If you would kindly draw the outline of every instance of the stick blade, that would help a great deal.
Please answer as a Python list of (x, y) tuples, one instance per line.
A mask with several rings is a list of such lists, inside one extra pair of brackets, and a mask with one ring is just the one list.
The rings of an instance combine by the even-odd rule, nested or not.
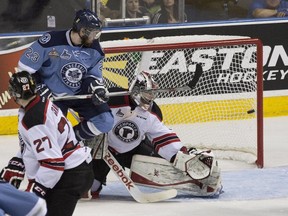
[(188, 85), (191, 89), (195, 88), (195, 87), (197, 84), (200, 78), (203, 73), (203, 69), (201, 65), (199, 64), (196, 65), (196, 70), (193, 78), (188, 84)]
[(142, 203), (150, 203), (164, 201), (173, 198), (177, 196), (177, 190), (175, 189), (168, 189), (170, 190), (165, 190), (160, 192), (148, 193), (142, 193), (144, 192), (138, 193), (133, 193), (134, 196), (133, 197), (137, 202)]

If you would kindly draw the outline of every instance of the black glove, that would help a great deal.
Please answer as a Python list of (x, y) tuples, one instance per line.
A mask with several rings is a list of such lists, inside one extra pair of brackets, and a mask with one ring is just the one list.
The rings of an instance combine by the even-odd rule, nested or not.
[(17, 188), (19, 188), (19, 187), (21, 183), (24, 178), (25, 172), (25, 167), (22, 159), (17, 157), (13, 157), (5, 168), (3, 168), (0, 174), (0, 178), (11, 184)]
[(107, 95), (108, 91), (106, 87), (105, 87), (103, 83), (95, 79), (90, 84), (88, 91), (91, 93), (92, 93), (92, 98), (91, 98), (94, 105), (97, 105), (95, 106), (105, 103), (107, 103), (109, 99), (109, 96)]
[(29, 183), (27, 187), (26, 191), (35, 193), (38, 197), (45, 198), (46, 193), (47, 189), (46, 187), (39, 183), (35, 181), (29, 181)]
[(36, 86), (36, 90), (38, 94), (42, 97), (43, 96), (47, 98), (48, 98), (52, 97), (52, 93), (50, 89), (48, 88), (46, 84), (37, 84)]

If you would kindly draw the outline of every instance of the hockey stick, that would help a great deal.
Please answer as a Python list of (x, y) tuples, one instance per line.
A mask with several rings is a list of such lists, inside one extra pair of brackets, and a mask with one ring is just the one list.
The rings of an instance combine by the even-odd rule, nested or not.
[(123, 184), (128, 191), (135, 200), (140, 203), (149, 203), (163, 201), (174, 197), (177, 196), (177, 190), (175, 189), (171, 189), (158, 192), (150, 193), (145, 193), (141, 192), (122, 167), (108, 149), (103, 158), (106, 163), (118, 178)]
[[(104, 154), (103, 159), (110, 168), (118, 178), (123, 184), (130, 194), (137, 202), (142, 203), (147, 203), (163, 201), (174, 197), (177, 196), (177, 190), (175, 189), (164, 190), (164, 191), (152, 193), (145, 193), (141, 192), (122, 167), (108, 149), (104, 152)], [(75, 119), (79, 122), (80, 122), (80, 120), (76, 113), (75, 114), (74, 110), (69, 109), (69, 111)], [(106, 135), (105, 138), (106, 140)]]
[[(199, 64), (196, 65), (196, 70), (193, 79), (186, 85), (181, 87), (167, 88), (147, 89), (141, 89), (138, 91), (143, 92), (170, 92), (181, 91), (190, 90), (194, 89), (198, 82), (203, 72), (202, 66)], [(92, 94), (88, 94), (86, 95), (79, 95), (65, 96), (53, 97), (49, 99), (52, 101), (73, 100), (80, 99), (88, 99), (92, 97)], [(111, 97), (118, 96), (131, 95), (129, 94), (140, 93), (138, 92), (132, 92), (130, 89), (129, 91), (111, 92), (107, 93), (107, 96)]]

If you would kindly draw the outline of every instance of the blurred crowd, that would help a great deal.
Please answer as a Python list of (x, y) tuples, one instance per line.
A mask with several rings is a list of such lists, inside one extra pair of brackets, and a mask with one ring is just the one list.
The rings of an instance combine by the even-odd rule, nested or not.
[[(288, 16), (288, 0), (186, 0), (184, 1), (176, 0), (102, 0), (100, 4), (100, 18), (107, 24), (106, 20), (108, 20), (113, 24), (113, 20), (123, 19), (122, 25), (128, 25), (145, 24), (181, 23), (183, 22), (206, 21), (212, 21), (225, 20), (257, 18), (280, 17), (284, 17)], [(146, 20), (140, 19), (144, 17), (148, 18)]]
[[(89, 8), (97, 12), (105, 27), (127, 26), (131, 26), (151, 24), (180, 23), (191, 22), (219, 21), (248, 19), (278, 17), (288, 17), (288, 0), (89, 0), (72, 0), (61, 1), (55, 0), (30, 0), (26, 1), (20, 0), (4, 0), (0, 2), (0, 26), (2, 31), (14, 31), (18, 32), (25, 31), (45, 31), (51, 29), (58, 29), (65, 28), (70, 25), (68, 17), (73, 15), (76, 9)], [(63, 11), (67, 15), (63, 18)], [(95, 3), (93, 7), (92, 1)]]

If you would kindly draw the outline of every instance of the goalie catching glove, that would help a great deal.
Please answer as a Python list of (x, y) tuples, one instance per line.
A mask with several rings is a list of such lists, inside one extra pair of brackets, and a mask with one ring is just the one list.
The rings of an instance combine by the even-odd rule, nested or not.
[(206, 178), (210, 175), (211, 171), (211, 169), (214, 159), (214, 154), (210, 151), (198, 151), (194, 148), (188, 151), (186, 150), (188, 149), (184, 148), (176, 154), (173, 164), (174, 167), (180, 170), (188, 173), (193, 179), (197, 180)]
[(3, 168), (0, 174), (0, 178), (7, 182), (8, 182), (17, 188), (19, 188), (21, 183), (24, 178), (25, 172), (25, 167), (22, 158), (14, 157), (13, 157), (5, 168)]
[(109, 99), (109, 96), (107, 95), (108, 91), (107, 89), (102, 82), (96, 79), (90, 83), (89, 89), (88, 91), (92, 94), (92, 98), (91, 98), (94, 105), (97, 105), (95, 106), (105, 103), (107, 103)]

